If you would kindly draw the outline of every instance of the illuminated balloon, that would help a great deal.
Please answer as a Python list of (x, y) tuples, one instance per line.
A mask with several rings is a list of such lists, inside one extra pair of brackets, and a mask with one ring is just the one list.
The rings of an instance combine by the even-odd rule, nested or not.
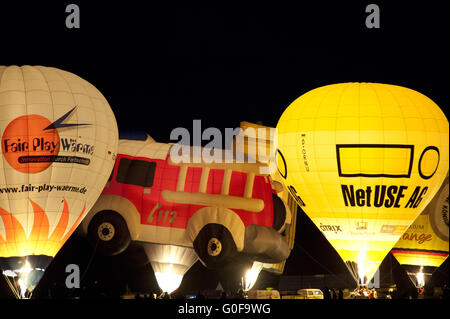
[[(274, 156), (277, 142), (276, 128), (270, 127), (244, 121), (240, 123), (240, 131), (233, 141), (233, 149), (238, 152), (241, 152), (248, 156), (255, 159), (259, 162), (268, 164), (272, 186), (276, 191), (278, 196), (286, 206), (286, 209), (289, 214), (289, 220), (282, 232), (282, 237), (292, 251), (294, 245), (295, 239), (297, 211), (297, 203), (288, 190), (282, 183), (282, 178), (280, 174), (276, 169), (276, 161)], [(264, 263), (261, 269), (277, 274), (282, 274), (286, 263), (286, 259), (279, 263)], [(260, 264), (255, 261), (254, 265)]]
[(240, 255), (264, 262), (280, 263), (288, 257), (290, 249), (282, 234), (291, 221), (289, 209), (278, 196), (268, 175), (259, 171), (263, 164), (242, 162), (223, 162), (222, 150), (214, 149), (217, 161), (207, 162), (193, 154), (193, 158), (183, 162), (173, 150), (178, 144), (158, 143), (144, 132), (121, 132), (117, 160), (109, 181), (102, 194), (81, 225), (81, 231), (89, 237), (97, 252), (107, 255), (121, 254), (133, 240), (140, 243), (144, 248), (155, 273), (160, 288), (169, 294), (178, 288), (186, 271), (199, 259), (209, 269), (221, 269), (230, 264), (235, 264)]
[[(280, 190), (277, 194), (287, 206), (290, 212), (291, 218), (290, 224), (286, 228), (284, 232), (283, 238), (287, 243), (291, 251), (294, 247), (296, 230), (296, 223), (297, 217), (298, 207), (297, 203), (286, 187), (284, 187), (282, 183), (282, 179), (278, 171), (271, 174), (272, 181)], [(271, 272), (275, 274), (281, 275), (284, 271), (285, 266), (287, 261), (287, 259), (279, 263), (263, 263), (263, 270)]]
[(449, 254), (449, 217), (448, 213), (449, 209), (449, 179), (447, 177), (437, 194), (423, 212), (401, 237), (391, 252), (407, 272), (411, 280), (417, 288), (423, 288), (428, 280), (436, 269), (446, 260)]
[(346, 263), (353, 276), (363, 284), (370, 280), (384, 258), (404, 232), (435, 195), (448, 171), (448, 122), (444, 114), (432, 100), (413, 90), (398, 86), (372, 83), (344, 83), (317, 88), (303, 95), (292, 103), (283, 113), (277, 125), (279, 149), (277, 155), (278, 168), (286, 186), (302, 208), (324, 235)]
[(184, 275), (198, 259), (197, 255), (193, 248), (170, 245), (166, 245), (149, 243), (140, 243), (142, 244), (154, 271), (157, 282), (162, 291), (171, 294), (180, 286)]
[(114, 164), (118, 138), (117, 126), (114, 115), (107, 101), (97, 89), (86, 81), (73, 74), (59, 69), (39, 66), (0, 66), (0, 123), (1, 141), (0, 180), (0, 269), (18, 298), (29, 298), (48, 265), (97, 199), (106, 183)]
[(289, 246), (283, 239), (281, 234), (290, 222), (289, 210), (277, 195), (267, 174), (260, 173), (260, 163), (225, 162), (221, 161), (208, 163), (199, 158), (185, 162), (178, 161), (171, 151), (173, 144), (159, 143), (144, 134), (133, 136), (124, 136), (119, 141), (119, 149), (116, 164), (110, 179), (101, 196), (82, 223), (82, 232), (88, 235), (98, 252), (108, 255), (114, 255), (123, 252), (132, 241), (187, 247), (193, 247), (203, 264), (208, 268), (217, 269), (232, 261), (236, 254), (250, 255), (260, 262), (280, 262), (286, 259), (290, 252)]
[(244, 291), (249, 291), (255, 284), (258, 278), (260, 273), (263, 268), (264, 264), (256, 261), (252, 263), (252, 267), (245, 272), (245, 274), (242, 279), (243, 283), (242, 286)]

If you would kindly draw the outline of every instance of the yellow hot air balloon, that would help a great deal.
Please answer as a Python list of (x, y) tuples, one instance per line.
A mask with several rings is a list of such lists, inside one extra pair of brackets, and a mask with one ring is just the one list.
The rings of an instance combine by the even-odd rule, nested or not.
[(107, 101), (96, 88), (76, 75), (59, 69), (39, 66), (0, 66), (0, 123), (1, 141), (0, 180), (0, 269), (18, 298), (28, 298), (42, 276), (47, 266), (95, 202), (103, 189), (114, 165), (118, 140), (118, 131), (114, 115)]
[(422, 213), (401, 237), (391, 252), (406, 271), (411, 280), (417, 288), (423, 288), (428, 280), (436, 269), (446, 260), (449, 254), (449, 221), (448, 217), (449, 207), (449, 178), (447, 177), (437, 194)]
[(278, 168), (286, 186), (302, 208), (340, 255), (357, 281), (363, 284), (372, 278), (381, 262), (397, 241), (437, 192), (448, 171), (448, 121), (439, 107), (427, 97), (411, 89), (392, 85), (369, 83), (344, 83), (320, 87), (303, 95), (292, 103), (283, 113), (278, 123)]

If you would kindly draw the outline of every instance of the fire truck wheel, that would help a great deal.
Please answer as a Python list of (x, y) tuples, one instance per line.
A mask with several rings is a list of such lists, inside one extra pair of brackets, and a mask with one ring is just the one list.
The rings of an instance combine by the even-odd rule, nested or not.
[(219, 224), (211, 223), (204, 226), (199, 233), (193, 243), (194, 248), (202, 263), (209, 269), (218, 269), (229, 263), (236, 253), (236, 246), (229, 229)]
[(88, 230), (88, 236), (91, 243), (100, 254), (108, 256), (111, 256), (119, 254), (125, 250), (129, 245), (131, 241), (131, 237), (125, 220), (121, 215), (113, 211), (103, 211), (96, 214), (89, 223)]

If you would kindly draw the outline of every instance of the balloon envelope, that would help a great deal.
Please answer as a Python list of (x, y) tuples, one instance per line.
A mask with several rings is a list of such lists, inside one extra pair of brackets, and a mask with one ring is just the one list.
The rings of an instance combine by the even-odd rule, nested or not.
[(449, 193), (449, 179), (447, 177), (437, 194), (423, 212), (400, 238), (391, 252), (406, 271), (414, 285), (418, 288), (422, 288), (433, 273), (448, 257), (449, 253), (449, 236), (448, 213), (449, 205), (448, 201)]
[(439, 188), (448, 171), (448, 122), (444, 114), (432, 100), (413, 90), (398, 86), (372, 83), (344, 83), (317, 88), (303, 95), (292, 103), (283, 113), (277, 125), (279, 149), (278, 154), (278, 168), (286, 186), (302, 208), (344, 260), (354, 277), (364, 283), (370, 280), (384, 258), (407, 228), (427, 205)]
[(159, 286), (163, 292), (170, 293), (174, 292), (180, 285), (184, 275), (189, 269), (198, 259), (197, 255), (193, 248), (172, 245), (148, 243), (142, 243), (142, 244), (153, 269)]
[(0, 164), (0, 268), (10, 284), (17, 297), (29, 297), (42, 276), (45, 269), (97, 199), (106, 183), (114, 163), (117, 149), (118, 132), (114, 115), (107, 101), (97, 89), (86, 81), (73, 74), (59, 69), (39, 66), (0, 66), (0, 128), (2, 148)]
[(245, 291), (249, 291), (255, 284), (258, 278), (260, 273), (263, 268), (264, 264), (256, 261), (252, 263), (252, 267), (245, 272), (245, 274), (242, 279), (243, 281), (243, 290)]

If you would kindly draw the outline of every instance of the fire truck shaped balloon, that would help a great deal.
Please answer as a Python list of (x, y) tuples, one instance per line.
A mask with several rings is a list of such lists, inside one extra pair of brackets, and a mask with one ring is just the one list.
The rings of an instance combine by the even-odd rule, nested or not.
[[(251, 256), (253, 260), (268, 263), (278, 263), (286, 260), (290, 252), (290, 248), (283, 235), (290, 225), (291, 215), (289, 208), (277, 195), (274, 184), (269, 175), (260, 174), (261, 163), (176, 163), (171, 157), (170, 148), (174, 145), (155, 142), (152, 138), (145, 134), (141, 136), (120, 137), (118, 154), (114, 168), (105, 189), (82, 223), (81, 231), (88, 236), (102, 254), (113, 255), (123, 252), (132, 241), (142, 242), (145, 248), (157, 245), (185, 247), (186, 251), (195, 250), (195, 258), (183, 258), (189, 261), (185, 264), (169, 259), (155, 261), (158, 265), (165, 264), (182, 268), (181, 275), (199, 258), (206, 267), (216, 270), (231, 261), (238, 254)], [(155, 268), (152, 258), (153, 253), (148, 253), (149, 258)]]

